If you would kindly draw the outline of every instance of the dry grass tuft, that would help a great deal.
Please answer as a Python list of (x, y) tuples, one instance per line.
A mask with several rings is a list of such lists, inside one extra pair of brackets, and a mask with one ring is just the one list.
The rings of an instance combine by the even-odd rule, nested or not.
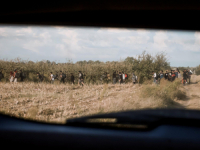
[(173, 99), (185, 99), (186, 97), (186, 92), (183, 91), (179, 89), (181, 84), (180, 80), (178, 80), (178, 79), (173, 82), (170, 82), (164, 79), (162, 79), (159, 85), (152, 84), (143, 86), (142, 90), (140, 94), (141, 97), (146, 98), (160, 99), (164, 105), (170, 105), (174, 103)]

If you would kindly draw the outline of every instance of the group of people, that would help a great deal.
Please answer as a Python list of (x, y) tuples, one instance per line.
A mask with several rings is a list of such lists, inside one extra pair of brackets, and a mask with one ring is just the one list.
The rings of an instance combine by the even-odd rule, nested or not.
[(160, 73), (157, 74), (154, 70), (154, 72), (152, 72), (153, 82), (157, 84), (162, 78), (169, 81), (173, 82), (176, 78), (182, 79), (182, 83), (190, 83), (191, 76), (193, 72), (192, 71), (188, 69), (187, 71), (186, 68), (183, 72), (183, 77), (181, 77), (181, 74), (178, 68), (174, 70), (170, 70), (172, 71), (170, 72), (167, 70), (164, 74), (162, 69), (160, 72)]
[[(113, 84), (116, 84), (118, 80), (119, 84), (125, 84), (128, 80), (128, 74), (123, 72), (116, 73), (118, 72), (114, 71), (113, 74)], [(137, 76), (133, 73), (132, 74), (132, 78), (133, 84), (135, 84), (137, 80)]]
[[(173, 82), (176, 78), (182, 78), (182, 83), (190, 83), (191, 75), (192, 75), (192, 71), (188, 69), (183, 71), (183, 78), (178, 68), (175, 69), (170, 71), (166, 70), (165, 74), (162, 69), (159, 73), (153, 72), (152, 71), (153, 82), (157, 84), (158, 83), (159, 83), (162, 78), (169, 81)], [(127, 83), (128, 79), (128, 74), (122, 71), (122, 72), (113, 71), (112, 82), (114, 84), (116, 84), (118, 82), (119, 84), (123, 84)], [(14, 82), (15, 83), (17, 82), (20, 77), (22, 82), (25, 78), (25, 75), (21, 69), (19, 72), (15, 69), (14, 71), (10, 71), (10, 82)], [(66, 78), (66, 74), (61, 71), (60, 70), (60, 74), (56, 73), (57, 74), (53, 74), (51, 71), (49, 74), (49, 79), (51, 84), (54, 84), (54, 81), (55, 79), (60, 80), (61, 83), (65, 83)], [(106, 72), (104, 72), (100, 79), (102, 82), (103, 83), (107, 83), (112, 80), (111, 79), (110, 74)], [(84, 76), (82, 72), (80, 70), (78, 73), (78, 85), (84, 86)], [(44, 80), (44, 73), (43, 75), (38, 72), (37, 73), (38, 81), (41, 82)], [(134, 85), (137, 81), (137, 76), (134, 74), (136, 73), (132, 73), (132, 82)], [(73, 73), (71, 73), (70, 79), (70, 83), (73, 84), (75, 84), (75, 78)], [(1, 69), (0, 72), (0, 80), (5, 77), (4, 76), (2, 72), (3, 70), (3, 69)]]
[[(54, 80), (57, 79), (59, 80), (59, 78), (61, 83), (65, 83), (66, 75), (66, 74), (61, 71), (60, 72), (59, 76), (58, 74), (55, 74), (55, 75), (51, 72), (50, 71), (50, 75), (49, 79), (52, 85), (53, 83), (54, 85)], [(79, 72), (78, 77), (78, 84), (82, 86), (84, 85), (83, 78), (83, 74), (80, 70)], [(37, 75), (40, 83), (41, 82), (42, 82), (44, 78), (44, 75), (41, 75), (38, 71)], [(70, 80), (71, 84), (75, 84), (75, 78), (73, 73), (71, 73)]]
[[(23, 81), (24, 81), (25, 76), (22, 70), (19, 71), (19, 72), (15, 69), (14, 71), (10, 71), (10, 75), (9, 78), (10, 82), (18, 83), (17, 82), (20, 77), (22, 82)], [(1, 71), (0, 75), (2, 73)]]

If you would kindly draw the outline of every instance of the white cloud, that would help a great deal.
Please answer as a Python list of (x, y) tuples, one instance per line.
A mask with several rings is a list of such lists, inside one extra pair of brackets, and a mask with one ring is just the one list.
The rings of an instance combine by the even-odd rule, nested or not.
[(192, 32), (188, 32), (188, 34), (192, 34), (190, 35), (194, 36), (194, 40), (191, 41), (191, 39), (192, 37), (189, 38), (187, 34), (180, 36), (181, 35), (176, 35), (172, 36), (172, 37), (169, 41), (174, 44), (176, 45), (180, 45), (182, 47), (181, 50), (195, 52), (200, 52), (200, 32), (196, 32), (193, 34), (190, 33)]
[(102, 28), (103, 32), (108, 31), (106, 32), (117, 33), (121, 33), (124, 32), (122, 33), (126, 32), (130, 32), (130, 30), (123, 28)]
[[(196, 56), (200, 56), (195, 52), (200, 52), (200, 32), (186, 32), (156, 31), (143, 29), (139, 29), (105, 28), (74, 28), (58, 26), (50, 27), (46, 28), (42, 27), (22, 27), (19, 26), (15, 27), (6, 27), (0, 28), (0, 46), (1, 56), (11, 58), (10, 53), (17, 51), (18, 56), (22, 57), (23, 56), (25, 57), (30, 54), (32, 55), (32, 59), (39, 59), (58, 60), (62, 61), (66, 58), (75, 59), (72, 61), (87, 60), (114, 61), (119, 60), (121, 56), (124, 59), (129, 56), (134, 56), (140, 54), (144, 49), (149, 53), (155, 53), (159, 51), (167, 51), (168, 55), (173, 57), (170, 61), (178, 61), (173, 56), (177, 56), (178, 53), (183, 50), (182, 57), (183, 59), (187, 58), (187, 54), (192, 55), (194, 51)], [(6, 36), (5, 38), (1, 36)]]
[(137, 29), (137, 33), (140, 35), (146, 35), (150, 32), (148, 30), (144, 29)]
[(167, 47), (166, 42), (168, 39), (168, 37), (165, 31), (160, 31), (156, 32), (156, 33), (154, 37), (153, 36), (154, 42), (154, 47), (159, 48), (157, 49), (162, 49)]
[(135, 36), (131, 36), (123, 37), (118, 37), (118, 40), (125, 44), (129, 44), (133, 46), (135, 45), (133, 44), (147, 44), (147, 43), (150, 38), (148, 35), (142, 36), (143, 35), (139, 35)]
[(22, 44), (22, 47), (27, 50), (29, 50), (33, 52), (36, 52), (38, 55), (40, 52), (40, 48), (42, 45), (43, 47), (45, 43), (42, 42), (44, 41), (35, 40), (34, 41), (28, 42), (24, 44)]
[(195, 35), (195, 44), (199, 45), (200, 47), (200, 32), (195, 32), (194, 37)]
[(71, 50), (70, 50), (63, 44), (56, 44), (55, 48), (56, 50), (55, 51), (57, 52), (54, 54), (60, 57), (65, 58), (75, 59), (76, 58), (76, 54), (71, 52)]
[(30, 27), (23, 27), (25, 28), (21, 28), (17, 30), (16, 31), (17, 34), (23, 34), (24, 35), (33, 33), (32, 28)]
[(6, 32), (6, 28), (0, 28), (0, 36), (4, 36), (4, 37), (8, 36)]

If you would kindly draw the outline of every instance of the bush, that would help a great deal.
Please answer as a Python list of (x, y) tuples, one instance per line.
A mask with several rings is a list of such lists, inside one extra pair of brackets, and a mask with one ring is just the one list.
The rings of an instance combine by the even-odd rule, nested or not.
[(179, 87), (180, 87), (181, 83), (179, 79), (177, 79), (173, 82), (170, 82), (164, 79), (163, 78), (160, 82), (160, 85), (159, 85), (152, 84), (144, 85), (141, 92), (141, 97), (146, 98), (151, 97), (155, 99), (159, 99), (163, 100), (164, 104), (168, 104), (173, 102), (174, 99), (180, 99), (182, 100), (186, 98), (186, 94), (183, 90), (182, 92)]

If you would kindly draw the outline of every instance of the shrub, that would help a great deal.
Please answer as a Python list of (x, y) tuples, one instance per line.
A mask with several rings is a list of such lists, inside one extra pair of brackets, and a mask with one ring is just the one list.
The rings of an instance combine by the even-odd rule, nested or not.
[(148, 84), (143, 86), (141, 93), (141, 97), (146, 98), (151, 97), (155, 99), (159, 99), (163, 100), (164, 104), (168, 104), (173, 102), (174, 99), (182, 99), (182, 100), (186, 98), (186, 94), (185, 92), (180, 90), (180, 86), (181, 84), (180, 80), (176, 79), (174, 82), (170, 82), (164, 79), (162, 79), (160, 83), (160, 85)]

